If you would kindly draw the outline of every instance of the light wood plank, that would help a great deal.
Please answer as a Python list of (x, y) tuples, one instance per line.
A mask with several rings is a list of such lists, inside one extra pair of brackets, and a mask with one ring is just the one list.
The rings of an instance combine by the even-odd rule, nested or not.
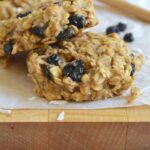
[(127, 108), (127, 113), (128, 121), (131, 122), (150, 122), (150, 106), (145, 106), (141, 107), (129, 108)]
[(125, 13), (132, 15), (144, 21), (149, 22), (150, 22), (150, 11), (147, 10), (142, 8), (143, 7), (137, 7), (139, 6), (135, 5), (123, 0), (99, 0), (102, 2), (115, 8), (121, 10)]
[(0, 122), (50, 122), (57, 122), (57, 118), (61, 112), (64, 112), (65, 113), (64, 120), (61, 122), (150, 122), (150, 107), (148, 106), (143, 106), (145, 107), (126, 108), (117, 109), (113, 109), (93, 110), (13, 110), (11, 115), (1, 114), (0, 115)]
[(127, 122), (127, 120), (126, 109), (104, 109), (102, 110), (50, 110), (49, 113), (49, 120), (50, 122), (54, 122), (57, 121), (57, 118), (62, 111), (63, 113), (64, 111), (65, 115), (63, 122), (69, 122), (67, 121), (76, 122)]
[(11, 114), (10, 115), (4, 114), (0, 114), (0, 122), (48, 122), (48, 110), (13, 110)]

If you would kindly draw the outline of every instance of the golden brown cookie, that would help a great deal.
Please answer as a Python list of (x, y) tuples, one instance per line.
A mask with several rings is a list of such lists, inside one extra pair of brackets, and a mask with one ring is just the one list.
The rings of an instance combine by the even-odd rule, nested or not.
[(91, 27), (97, 24), (97, 21), (95, 17), (94, 12), (92, 0), (61, 0), (58, 2), (53, 2), (50, 0), (50, 2), (46, 2), (41, 4), (32, 11), (28, 11), (22, 14), (22, 13), (17, 15), (17, 18), (15, 18), (3, 21), (0, 22), (0, 56), (11, 55), (24, 51), (29, 51), (39, 47), (41, 45), (48, 44), (52, 44), (56, 42), (59, 42), (64, 40), (69, 39), (75, 36), (84, 29), (90, 27)]
[(29, 75), (34, 82), (36, 86), (35, 91), (39, 96), (44, 97), (48, 100), (55, 100), (82, 101), (99, 100), (121, 95), (124, 91), (130, 88), (135, 78), (135, 73), (139, 70), (142, 63), (142, 56), (136, 56), (131, 53), (126, 44), (123, 40), (121, 40), (117, 34), (113, 34), (107, 35), (91, 33), (83, 33), (72, 39), (68, 41), (64, 41), (58, 45), (48, 46), (50, 47), (44, 47), (33, 52), (29, 56), (27, 60)]

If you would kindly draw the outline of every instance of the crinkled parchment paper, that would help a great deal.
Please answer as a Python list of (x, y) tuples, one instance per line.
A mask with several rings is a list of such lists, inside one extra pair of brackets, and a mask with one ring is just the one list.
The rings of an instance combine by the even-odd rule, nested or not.
[[(135, 84), (141, 91), (141, 95), (135, 102), (131, 104), (127, 104), (126, 100), (122, 97), (117, 97), (103, 101), (90, 102), (82, 103), (69, 103), (64, 101), (60, 102), (55, 101), (51, 102), (44, 101), (40, 98), (36, 96), (32, 90), (34, 86), (33, 84), (27, 76), (26, 66), (25, 63), (18, 60), (15, 61), (11, 67), (7, 70), (3, 69), (0, 65), (0, 109), (28, 109), (32, 108), (43, 109), (49, 108), (78, 109), (91, 109), (106, 108), (123, 107), (127, 107), (141, 105), (145, 104), (150, 105), (150, 24), (143, 23), (138, 20), (126, 17), (122, 14), (101, 5), (99, 2), (95, 1), (97, 17), (101, 20), (101, 24), (89, 30), (97, 33), (105, 31), (106, 27), (117, 24), (119, 21), (124, 22), (128, 24), (128, 32), (133, 32), (137, 40), (128, 46), (136, 53), (142, 53), (145, 58), (144, 64), (141, 71), (138, 75)], [(141, 6), (150, 6), (150, 0), (138, 0)], [(135, 2), (135, 0), (130, 1)]]

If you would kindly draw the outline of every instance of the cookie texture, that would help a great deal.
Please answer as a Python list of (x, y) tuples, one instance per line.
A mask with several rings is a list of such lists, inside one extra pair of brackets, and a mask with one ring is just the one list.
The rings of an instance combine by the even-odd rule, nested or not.
[(125, 42), (119, 38), (118, 34), (113, 34), (107, 35), (91, 33), (82, 33), (68, 41), (63, 41), (59, 44), (51, 46), (46, 46), (38, 49), (32, 52), (28, 57), (27, 62), (28, 66), (29, 76), (34, 82), (36, 86), (35, 90), (38, 95), (47, 99), (48, 100), (55, 100), (82, 101), (90, 101), (111, 98), (115, 96), (120, 96), (123, 92), (131, 87), (133, 82), (135, 78), (136, 73), (140, 68), (142, 64), (142, 55), (137, 56), (133, 54), (131, 54)]
[(41, 45), (51, 44), (72, 38), (82, 31), (83, 29), (94, 26), (98, 23), (95, 17), (94, 12), (92, 0), (62, 0), (55, 2), (50, 0), (50, 1), (44, 3), (40, 3), (40, 5), (34, 7), (33, 11), (29, 11), (19, 14), (18, 14), (17, 18), (13, 18), (8, 20), (0, 21), (0, 56), (13, 55), (20, 52), (25, 51), (29, 51), (39, 47)]
[(0, 1), (0, 20), (3, 20), (8, 19), (15, 16), (16, 14), (16, 10), (14, 6), (12, 5), (13, 4), (7, 1)]
[(32, 0), (3, 0), (1, 1), (0, 2), (0, 20), (7, 20), (5, 19), (15, 18), (17, 15), (18, 14), (25, 11), (32, 9), (33, 6), (37, 5), (37, 2), (35, 2)]
[(0, 1), (0, 20), (4, 20), (16, 17), (17, 14), (22, 11), (26, 11), (25, 10), (30, 8), (31, 6), (31, 4), (27, 1), (29, 0), (3, 0), (5, 1)]

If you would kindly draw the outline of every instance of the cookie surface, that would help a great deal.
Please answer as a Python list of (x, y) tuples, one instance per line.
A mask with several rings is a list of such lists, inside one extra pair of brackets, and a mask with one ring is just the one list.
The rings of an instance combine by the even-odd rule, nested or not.
[(117, 34), (112, 34), (108, 35), (89, 33), (83, 33), (74, 38), (69, 41), (64, 41), (60, 44), (47, 47), (40, 49), (37, 51), (30, 54), (27, 60), (29, 75), (34, 82), (36, 86), (35, 91), (39, 96), (44, 97), (48, 100), (88, 101), (93, 100), (97, 100), (109, 98), (120, 95), (126, 90), (130, 88), (134, 80), (135, 72), (138, 71), (142, 63), (142, 56), (137, 56), (131, 55), (129, 50), (125, 42), (119, 38)]
[(16, 16), (19, 12), (20, 11), (24, 11), (30, 8), (31, 6), (31, 2), (28, 0), (2, 0), (4, 1), (0, 1), (0, 20), (4, 20), (9, 19), (15, 17), (16, 17)]
[(87, 28), (93, 26), (97, 24), (97, 21), (95, 17), (94, 12), (92, 0), (75, 0), (71, 1), (65, 0), (61, 0), (58, 2), (52, 2), (55, 0), (51, 0), (53, 1), (42, 3), (39, 4), (38, 7), (34, 7), (34, 10), (29, 12), (25, 12), (24, 14), (21, 14), (15, 18), (3, 21), (0, 22), (0, 56), (11, 55), (24, 51), (29, 51), (39, 47), (39, 45), (46, 44), (52, 44), (58, 41), (66, 40), (71, 38), (80, 32), (85, 28)]

